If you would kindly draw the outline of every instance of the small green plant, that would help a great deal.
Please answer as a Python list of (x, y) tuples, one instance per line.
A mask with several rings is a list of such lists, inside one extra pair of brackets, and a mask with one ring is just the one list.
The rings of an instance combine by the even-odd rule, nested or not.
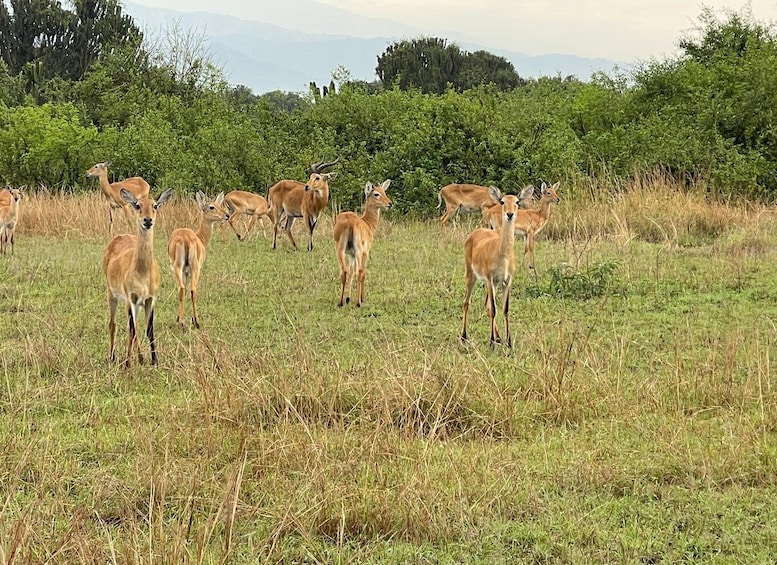
[(550, 278), (546, 285), (540, 284), (527, 287), (527, 291), (531, 297), (548, 296), (577, 300), (586, 300), (599, 297), (611, 292), (616, 288), (616, 272), (619, 265), (614, 261), (608, 261), (593, 265), (582, 271), (565, 262), (550, 268)]

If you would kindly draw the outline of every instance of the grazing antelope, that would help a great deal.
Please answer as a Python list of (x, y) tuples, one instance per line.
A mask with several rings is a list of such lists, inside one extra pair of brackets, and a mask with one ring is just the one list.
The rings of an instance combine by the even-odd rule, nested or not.
[(105, 162), (96, 164), (85, 173), (87, 177), (98, 177), (103, 194), (107, 197), (109, 204), (109, 233), (112, 234), (113, 217), (114, 211), (120, 208), (124, 210), (125, 215), (130, 226), (132, 225), (132, 210), (129, 204), (122, 198), (121, 190), (125, 189), (132, 193), (138, 199), (148, 198), (150, 189), (149, 184), (141, 177), (132, 177), (112, 183), (108, 182), (108, 170), (109, 162)]
[[(492, 229), (498, 229), (501, 225), (502, 216), (500, 204), (495, 204), (487, 209), (484, 214), (485, 224)], [(523, 209), (528, 201), (533, 199), (535, 191), (535, 187), (532, 185), (528, 185), (522, 189), (518, 197), (519, 208)]]
[[(524, 262), (526, 254), (528, 253), (530, 263), (528, 268), (532, 270), (535, 284), (537, 280), (537, 277), (534, 260), (534, 243), (536, 235), (540, 233), (547, 223), (549, 216), (551, 203), (559, 203), (560, 200), (556, 192), (560, 183), (556, 183), (549, 188), (544, 181), (541, 186), (540, 209), (529, 209), (519, 210), (516, 216), (515, 223), (515, 234), (524, 236), (524, 253), (522, 257), (522, 266)], [(498, 228), (501, 223), (501, 217), (494, 222), (494, 227)]]
[(199, 228), (196, 232), (189, 228), (178, 228), (173, 231), (168, 242), (168, 253), (177, 285), (179, 305), (177, 323), (183, 327), (185, 290), (187, 281), (190, 280), (192, 309), (192, 321), (195, 328), (200, 328), (197, 311), (197, 292), (201, 268), (206, 256), (206, 249), (213, 232), (213, 225), (217, 222), (230, 220), (230, 216), (224, 206), (225, 197), (222, 191), (211, 203), (207, 201), (205, 194), (199, 190), (196, 194), (196, 200), (202, 213), (200, 219)]
[(21, 188), (8, 188), (0, 191), (0, 254), (5, 255), (6, 253), (9, 242), (12, 256), (14, 254), (15, 234), (15, 229), (18, 222), (19, 212), (19, 203), (21, 196)]
[[(261, 220), (263, 232), (264, 230), (264, 217), (270, 218), (270, 214), (268, 201), (262, 196), (251, 192), (236, 190), (227, 193), (224, 199), (224, 206), (230, 211), (229, 224), (237, 236), (238, 240), (242, 241), (246, 239), (257, 220)], [(244, 214), (252, 217), (245, 232), (241, 237), (234, 224), (238, 217)]]
[(329, 181), (336, 177), (336, 173), (322, 173), (325, 169), (334, 165), (339, 161), (339, 157), (330, 163), (319, 162), (311, 165), (311, 173), (306, 184), (292, 180), (283, 180), (270, 187), (268, 194), (271, 218), (274, 228), (272, 249), (276, 248), (278, 230), (282, 219), (286, 217), (285, 230), (295, 250), (297, 246), (292, 234), (291, 228), (296, 218), (302, 218), (307, 228), (309, 237), (308, 250), (312, 252), (313, 246), (312, 236), (319, 215), (327, 205), (329, 197)]
[(133, 345), (137, 351), (139, 362), (143, 363), (143, 359), (137, 334), (140, 309), (144, 307), (146, 318), (146, 334), (149, 341), (152, 365), (157, 363), (154, 330), (154, 308), (160, 280), (159, 270), (153, 252), (153, 231), (157, 210), (172, 196), (172, 189), (165, 190), (156, 201), (149, 198), (139, 199), (127, 189), (121, 189), (121, 198), (137, 213), (138, 235), (119, 235), (113, 238), (106, 248), (103, 256), (102, 267), (107, 280), (107, 291), (109, 310), (109, 358), (111, 362), (115, 361), (115, 316), (119, 300), (127, 302), (128, 328), (128, 342), (125, 366), (130, 368)]
[[(467, 340), (467, 319), (471, 294), (476, 280), (484, 280), (487, 292), (486, 307), (491, 321), (491, 333), (490, 344), (492, 348), (501, 341), (496, 325), (496, 296), (498, 287), (503, 287), (503, 311), (505, 322), (505, 337), (507, 346), (511, 348), (512, 342), (509, 325), (509, 298), (515, 266), (515, 255), (514, 246), (515, 234), (514, 225), (518, 207), (518, 197), (514, 195), (506, 195), (501, 198), (502, 225), (500, 229), (479, 228), (472, 232), (465, 241), (464, 252), (466, 288), (463, 310), (463, 326), (461, 340), (464, 344)], [(491, 187), (491, 195), (496, 199), (500, 196), (497, 187)]]
[(392, 201), (386, 196), (385, 192), (392, 180), (388, 179), (378, 186), (374, 186), (371, 182), (367, 182), (364, 189), (365, 199), (365, 209), (361, 217), (350, 211), (338, 214), (335, 221), (333, 232), (338, 260), (341, 272), (341, 292), (338, 306), (343, 307), (346, 285), (348, 283), (348, 298), (345, 298), (346, 303), (350, 302), (351, 289), (354, 277), (358, 277), (356, 296), (356, 306), (360, 307), (364, 299), (364, 284), (369, 253), (379, 219), (381, 209), (389, 209), (392, 205)]
[(493, 199), (491, 192), (492, 187), (488, 187), (472, 184), (460, 184), (454, 183), (444, 186), (438, 193), (438, 209), (445, 201), (446, 207), (443, 216), (440, 218), (441, 228), (444, 229), (447, 221), (456, 211), (460, 209), (465, 212), (470, 212), (480, 210), (483, 215), (484, 223), (486, 210), (500, 201)]

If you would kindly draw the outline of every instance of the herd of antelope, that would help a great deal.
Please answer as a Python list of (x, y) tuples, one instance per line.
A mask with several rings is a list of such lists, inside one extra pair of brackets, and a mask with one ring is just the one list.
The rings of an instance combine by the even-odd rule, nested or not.
[[(484, 226), (470, 233), (464, 244), (466, 290), (463, 306), (462, 342), (467, 342), (467, 321), (470, 298), (475, 282), (484, 281), (486, 288), (486, 307), (491, 323), (490, 347), (503, 343), (512, 347), (509, 320), (509, 297), (516, 264), (514, 245), (516, 234), (524, 237), (524, 257), (529, 254), (529, 267), (536, 277), (534, 261), (534, 239), (547, 223), (551, 203), (558, 203), (558, 183), (549, 187), (543, 182), (540, 192), (540, 208), (527, 210), (525, 203), (534, 197), (535, 187), (528, 186), (518, 195), (503, 195), (497, 187), (468, 184), (449, 184), (438, 192), (438, 209), (445, 201), (446, 207), (440, 221), (443, 231), (448, 220), (458, 211), (481, 211)], [(238, 239), (245, 240), (256, 222), (268, 217), (273, 227), (272, 249), (276, 248), (279, 229), (284, 229), (295, 251), (297, 247), (291, 229), (296, 218), (302, 218), (308, 233), (308, 250), (313, 251), (313, 234), (319, 217), (329, 201), (329, 183), (338, 173), (324, 171), (340, 161), (313, 163), (307, 183), (286, 179), (269, 188), (267, 199), (255, 193), (236, 190), (209, 200), (202, 191), (197, 191), (195, 199), (201, 213), (197, 231), (186, 227), (176, 229), (170, 234), (167, 250), (177, 288), (178, 302), (177, 324), (184, 327), (186, 288), (190, 291), (192, 325), (198, 329), (197, 291), (202, 267), (215, 224), (227, 221)], [(130, 367), (134, 349), (140, 363), (144, 362), (137, 331), (141, 307), (145, 315), (145, 332), (150, 346), (151, 364), (157, 363), (154, 323), (154, 309), (160, 286), (160, 274), (153, 250), (154, 228), (157, 210), (171, 198), (173, 190), (168, 188), (155, 199), (150, 196), (150, 185), (139, 176), (111, 183), (108, 179), (108, 163), (98, 163), (86, 172), (87, 177), (98, 177), (102, 191), (109, 203), (109, 234), (113, 235), (114, 212), (122, 208), (127, 221), (136, 223), (138, 233), (113, 236), (103, 253), (102, 268), (106, 278), (109, 313), (109, 360), (115, 362), (116, 312), (120, 301), (126, 303), (128, 322), (128, 339), (124, 365)], [(367, 263), (381, 211), (391, 209), (392, 203), (386, 193), (391, 183), (389, 179), (378, 185), (367, 182), (364, 189), (365, 202), (362, 216), (350, 211), (339, 213), (335, 218), (333, 232), (341, 284), (338, 307), (350, 302), (352, 285), (356, 282), (355, 305), (362, 306)], [(0, 192), (0, 254), (13, 253), (21, 190), (8, 188)], [(496, 299), (499, 289), (502, 293), (502, 306), (505, 327), (503, 340), (496, 327)], [(234, 225), (240, 215), (251, 216), (250, 222), (242, 236)]]

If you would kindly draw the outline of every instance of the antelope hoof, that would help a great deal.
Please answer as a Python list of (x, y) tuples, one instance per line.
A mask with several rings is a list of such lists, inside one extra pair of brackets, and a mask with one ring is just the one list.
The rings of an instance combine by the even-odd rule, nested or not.
[(345, 303), (348, 304), (350, 303), (350, 297), (348, 297), (345, 299)]
[(243, 237), (241, 235), (237, 234), (236, 235), (236, 236), (239, 241), (243, 241)]
[(193, 319), (192, 323), (196, 329), (200, 329), (201, 327), (198, 321), (199, 320)]

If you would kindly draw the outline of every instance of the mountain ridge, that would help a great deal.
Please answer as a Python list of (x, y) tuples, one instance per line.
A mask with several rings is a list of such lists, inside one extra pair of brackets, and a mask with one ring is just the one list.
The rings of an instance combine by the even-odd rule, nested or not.
[[(230, 15), (201, 11), (188, 12), (147, 6), (127, 1), (124, 9), (148, 35), (162, 34), (172, 24), (178, 25), (184, 33), (195, 29), (205, 35), (204, 47), (212, 56), (213, 62), (221, 67), (230, 83), (248, 86), (256, 95), (272, 91), (305, 92), (310, 82), (328, 83), (334, 70), (339, 67), (347, 68), (353, 79), (371, 82), (376, 80), (377, 57), (394, 41), (426, 35), (409, 26), (383, 19), (373, 19), (353, 14), (347, 17), (341, 15), (344, 11), (332, 8), (331, 13), (336, 15), (339, 26), (325, 22), (307, 31), (278, 26), (276, 22), (282, 19), (282, 12), (276, 12), (268, 21), (246, 20)], [(573, 75), (587, 81), (595, 70), (607, 72), (623, 65), (614, 61), (554, 53), (531, 55), (481, 45), (467, 40), (448, 36), (447, 40), (466, 51), (484, 50), (509, 60), (521, 77), (536, 78), (540, 76)], [(344, 26), (355, 22), (370, 22), (371, 37), (359, 37), (341, 32)], [(333, 8), (311, 0), (293, 0), (294, 5)], [(376, 35), (376, 29), (395, 30), (396, 34)]]

